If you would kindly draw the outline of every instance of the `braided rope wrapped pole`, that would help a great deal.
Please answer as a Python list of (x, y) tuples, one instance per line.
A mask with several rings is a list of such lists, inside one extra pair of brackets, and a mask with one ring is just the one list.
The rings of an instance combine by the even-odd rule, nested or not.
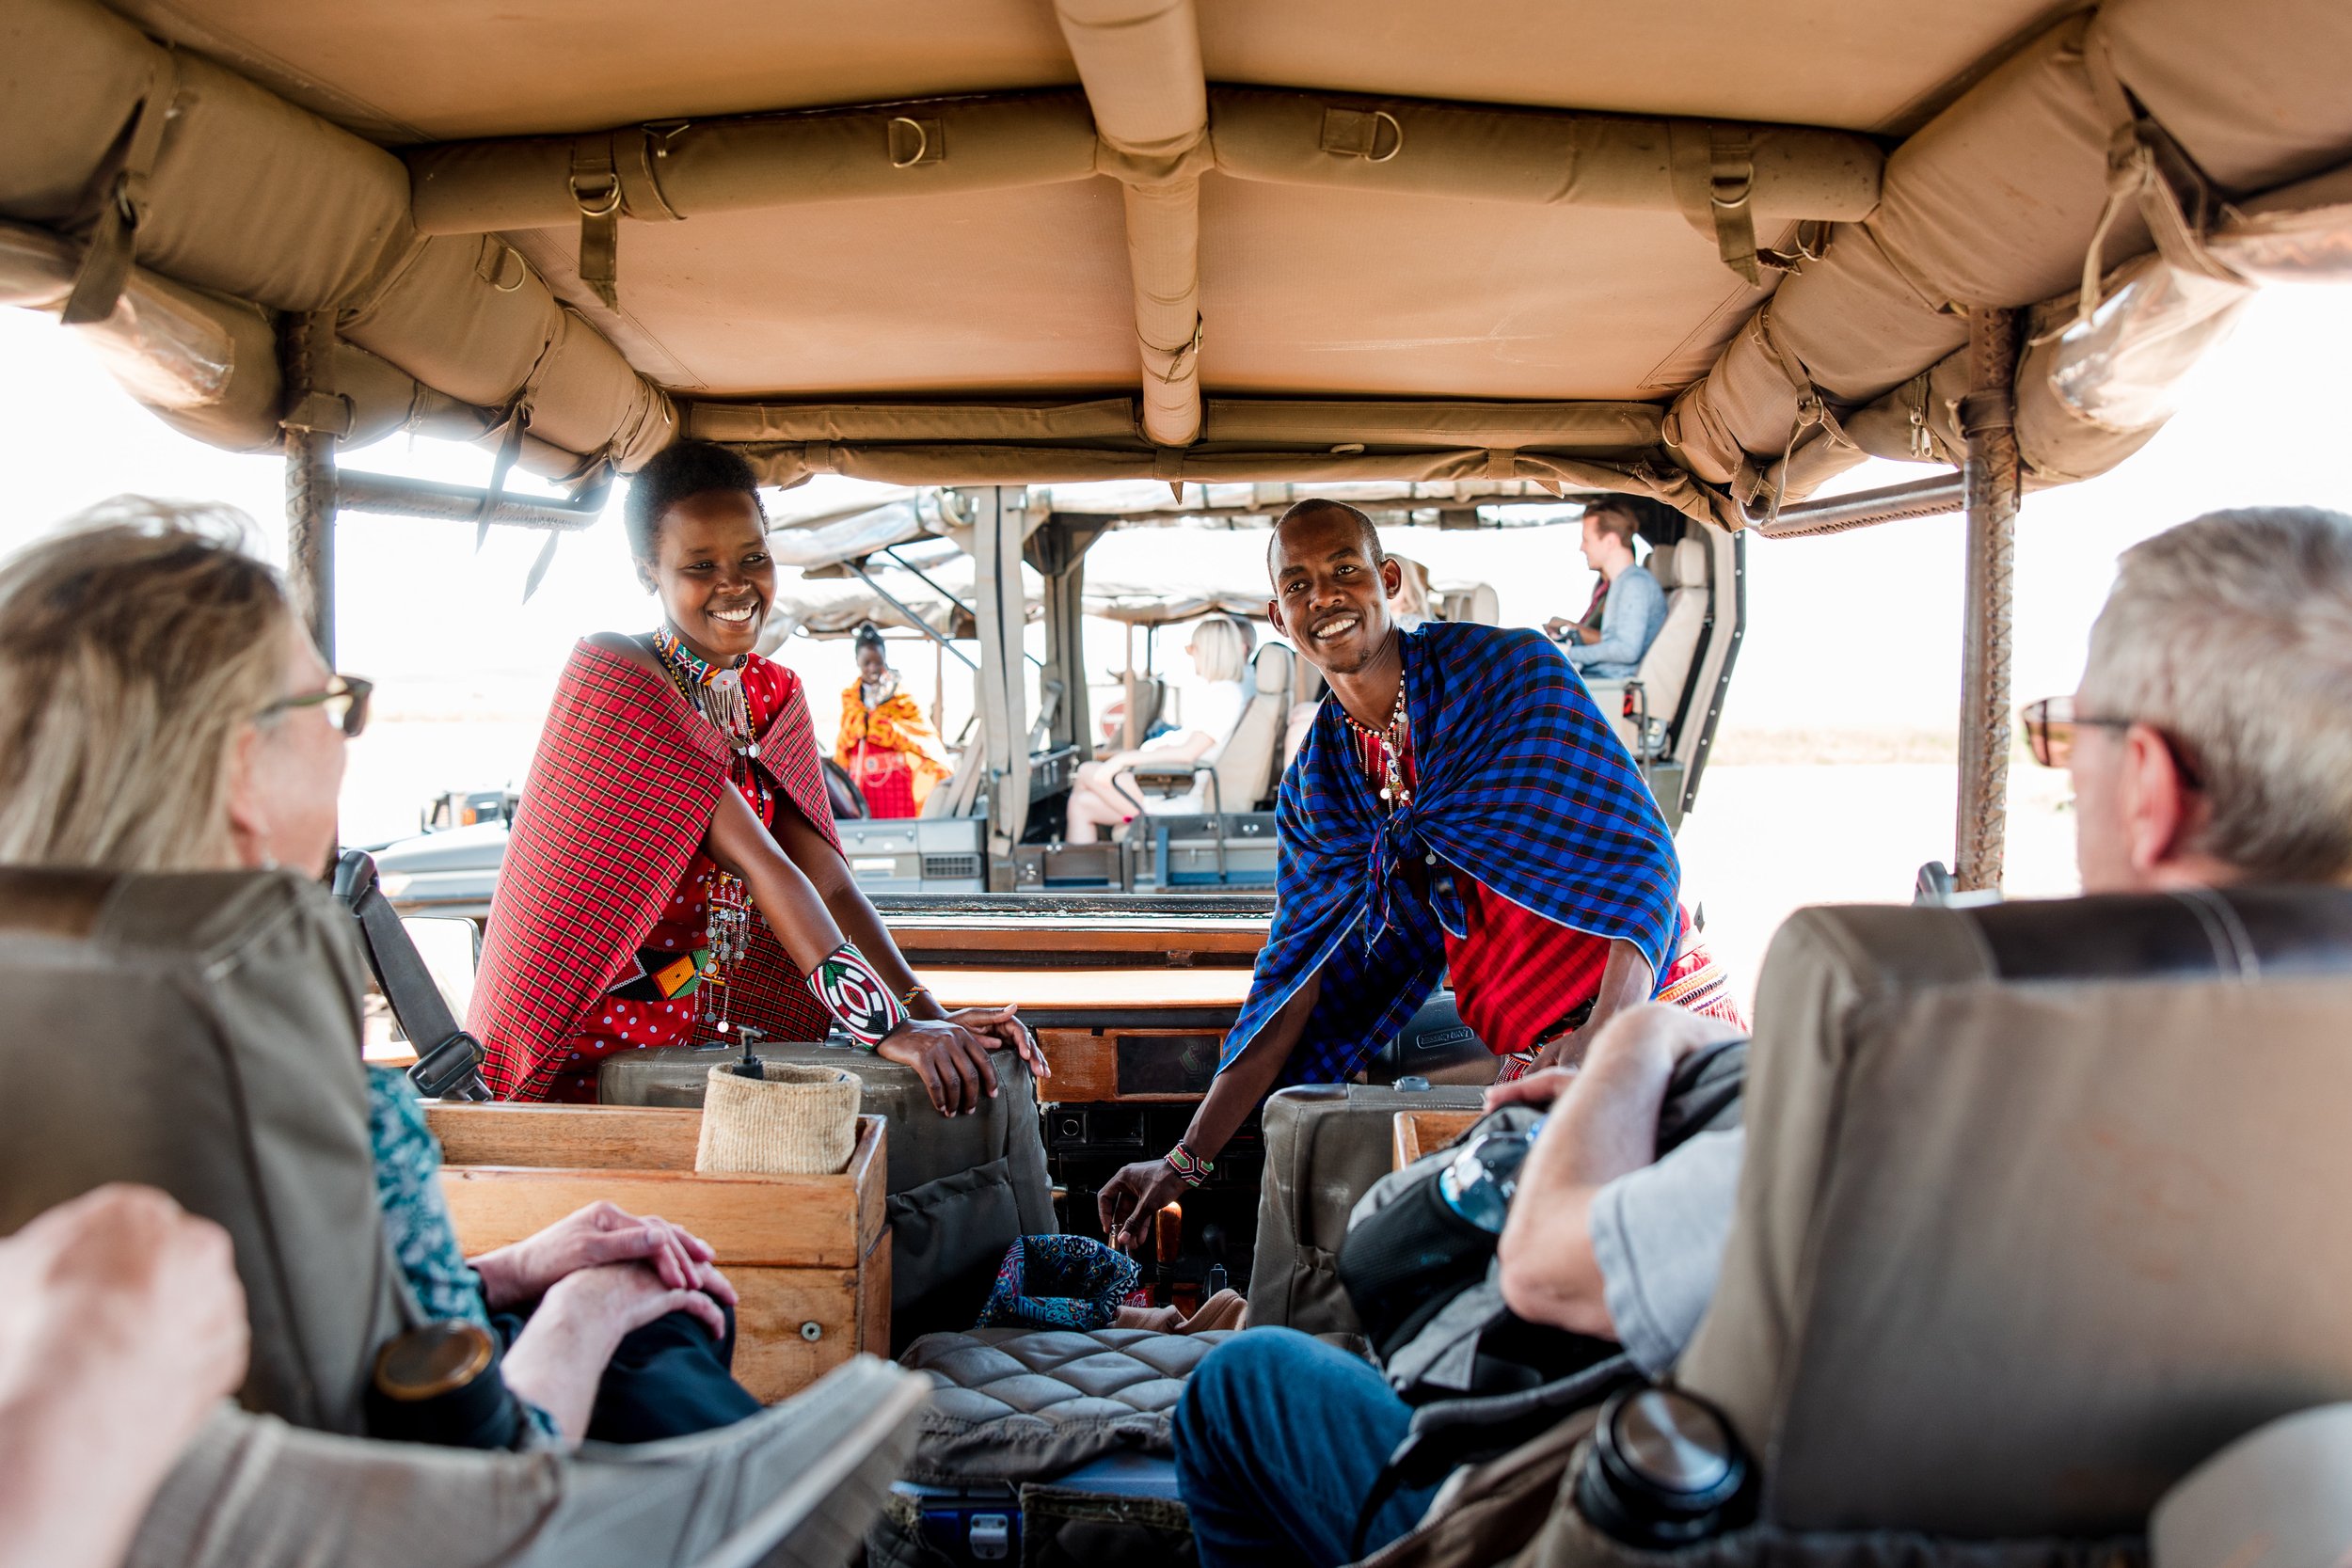
[(2010, 748), (2010, 673), (2014, 524), (2020, 495), (2021, 469), (2014, 426), (2014, 381), (2017, 360), (2017, 318), (2011, 309), (1978, 308), (1969, 311), (1970, 389), (1960, 405), (1960, 422), (1965, 441), (1966, 560), (1955, 880), (1960, 890), (1998, 890), (2004, 869), (2008, 764)]
[(286, 315), (281, 324), (281, 365), (286, 404), (283, 427), (290, 586), (296, 609), (330, 668), (335, 660), (334, 588), (334, 529), (338, 504), (336, 460), (337, 438), (349, 431), (349, 404), (326, 389), (333, 344), (333, 317), (326, 311)]

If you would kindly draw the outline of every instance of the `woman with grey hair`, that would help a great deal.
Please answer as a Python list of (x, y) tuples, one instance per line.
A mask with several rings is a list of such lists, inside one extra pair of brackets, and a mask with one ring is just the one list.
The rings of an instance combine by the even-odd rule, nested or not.
[[(286, 868), (315, 879), (332, 863), (345, 743), (366, 725), (370, 683), (330, 672), (291, 607), (276, 571), (240, 547), (248, 524), (236, 513), (120, 498), (0, 564), (0, 863), (154, 872)], [(461, 1256), (434, 1177), (440, 1152), (402, 1074), (369, 1069), (368, 1111), (386, 1238), (429, 1316), (464, 1319), (509, 1336), (504, 1380), (559, 1442), (574, 1446), (589, 1433), (623, 1442), (724, 1424), (758, 1408), (725, 1371), (735, 1295), (705, 1242), (668, 1223), (596, 1203), (522, 1242), (468, 1259)], [(625, 1338), (648, 1331), (663, 1337), (666, 1368), (701, 1360), (690, 1388), (674, 1400), (599, 1387)], [(342, 1047), (359, 1054), (359, 1019)]]

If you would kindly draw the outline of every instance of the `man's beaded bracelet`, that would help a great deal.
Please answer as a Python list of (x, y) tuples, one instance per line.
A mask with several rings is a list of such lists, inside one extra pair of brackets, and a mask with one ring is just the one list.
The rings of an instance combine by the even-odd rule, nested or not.
[(915, 1004), (916, 995), (936, 996), (927, 985), (917, 981), (899, 993), (898, 998), (902, 1006), (911, 1012)]
[(1166, 1162), (1188, 1188), (1198, 1188), (1215, 1169), (1214, 1162), (1195, 1156), (1181, 1140), (1165, 1156)]

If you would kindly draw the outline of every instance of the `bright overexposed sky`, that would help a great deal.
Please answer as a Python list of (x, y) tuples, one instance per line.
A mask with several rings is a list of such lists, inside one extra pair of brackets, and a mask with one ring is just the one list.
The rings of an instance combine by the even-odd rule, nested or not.
[[(2140, 453), (2110, 476), (2026, 499), (2019, 529), (2015, 688), (2020, 699), (2070, 689), (2119, 548), (2212, 507), (2277, 501), (2352, 507), (2352, 476), (2341, 460), (2342, 366), (2352, 339), (2352, 290), (2277, 288), (2257, 298), (2236, 331), (2200, 366), (2182, 414)], [(339, 664), (379, 680), (389, 710), (414, 714), (535, 713), (571, 643), (586, 631), (650, 626), (654, 611), (629, 573), (616, 513), (563, 543), (545, 585), (528, 605), (521, 590), (540, 536), (499, 529), (477, 554), (470, 525), (350, 515), (339, 531)], [(1879, 527), (1824, 539), (1749, 544), (1749, 629), (1724, 720), (1726, 730), (1799, 728), (1947, 729), (1957, 709), (1962, 524), (1953, 517)], [(0, 510), (0, 552), (14, 548), (87, 504), (125, 491), (227, 501), (252, 514), (274, 555), (282, 531), (282, 469), (275, 456), (223, 454), (175, 434), (122, 394), (74, 334), (32, 312), (0, 309), (0, 451), (8, 483)], [(1524, 623), (1583, 607), (1590, 586), (1568, 528), (1454, 533), (1416, 531), (1390, 542), (1447, 576), (1485, 578), (1502, 590), (1505, 619)], [(1148, 578), (1156, 562), (1231, 555), (1247, 571), (1263, 534), (1168, 535), (1115, 535), (1097, 547), (1122, 578)], [(486, 479), (491, 456), (478, 448), (401, 437), (344, 456), (352, 467), (473, 483)], [(819, 694), (837, 689), (849, 667), (846, 647), (790, 644)], [(1897, 482), (1924, 470), (1875, 463), (1845, 478), (1841, 488)], [(1118, 632), (1089, 638), (1094, 663), (1115, 663)], [(919, 654), (901, 661), (928, 686), (930, 661)]]

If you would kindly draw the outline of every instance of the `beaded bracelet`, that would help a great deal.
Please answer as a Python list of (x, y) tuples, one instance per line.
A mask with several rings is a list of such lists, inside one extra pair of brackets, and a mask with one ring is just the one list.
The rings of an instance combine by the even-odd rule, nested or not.
[(853, 1040), (867, 1051), (875, 1050), (882, 1040), (907, 1020), (908, 1014), (854, 944), (846, 941), (819, 962), (805, 979), (809, 990)]
[(1215, 1169), (1215, 1163), (1193, 1154), (1181, 1140), (1165, 1157), (1166, 1162), (1188, 1188), (1198, 1188)]
[(917, 981), (898, 994), (900, 1005), (911, 1011), (918, 995), (933, 996), (936, 1001), (935, 995), (927, 985)]

